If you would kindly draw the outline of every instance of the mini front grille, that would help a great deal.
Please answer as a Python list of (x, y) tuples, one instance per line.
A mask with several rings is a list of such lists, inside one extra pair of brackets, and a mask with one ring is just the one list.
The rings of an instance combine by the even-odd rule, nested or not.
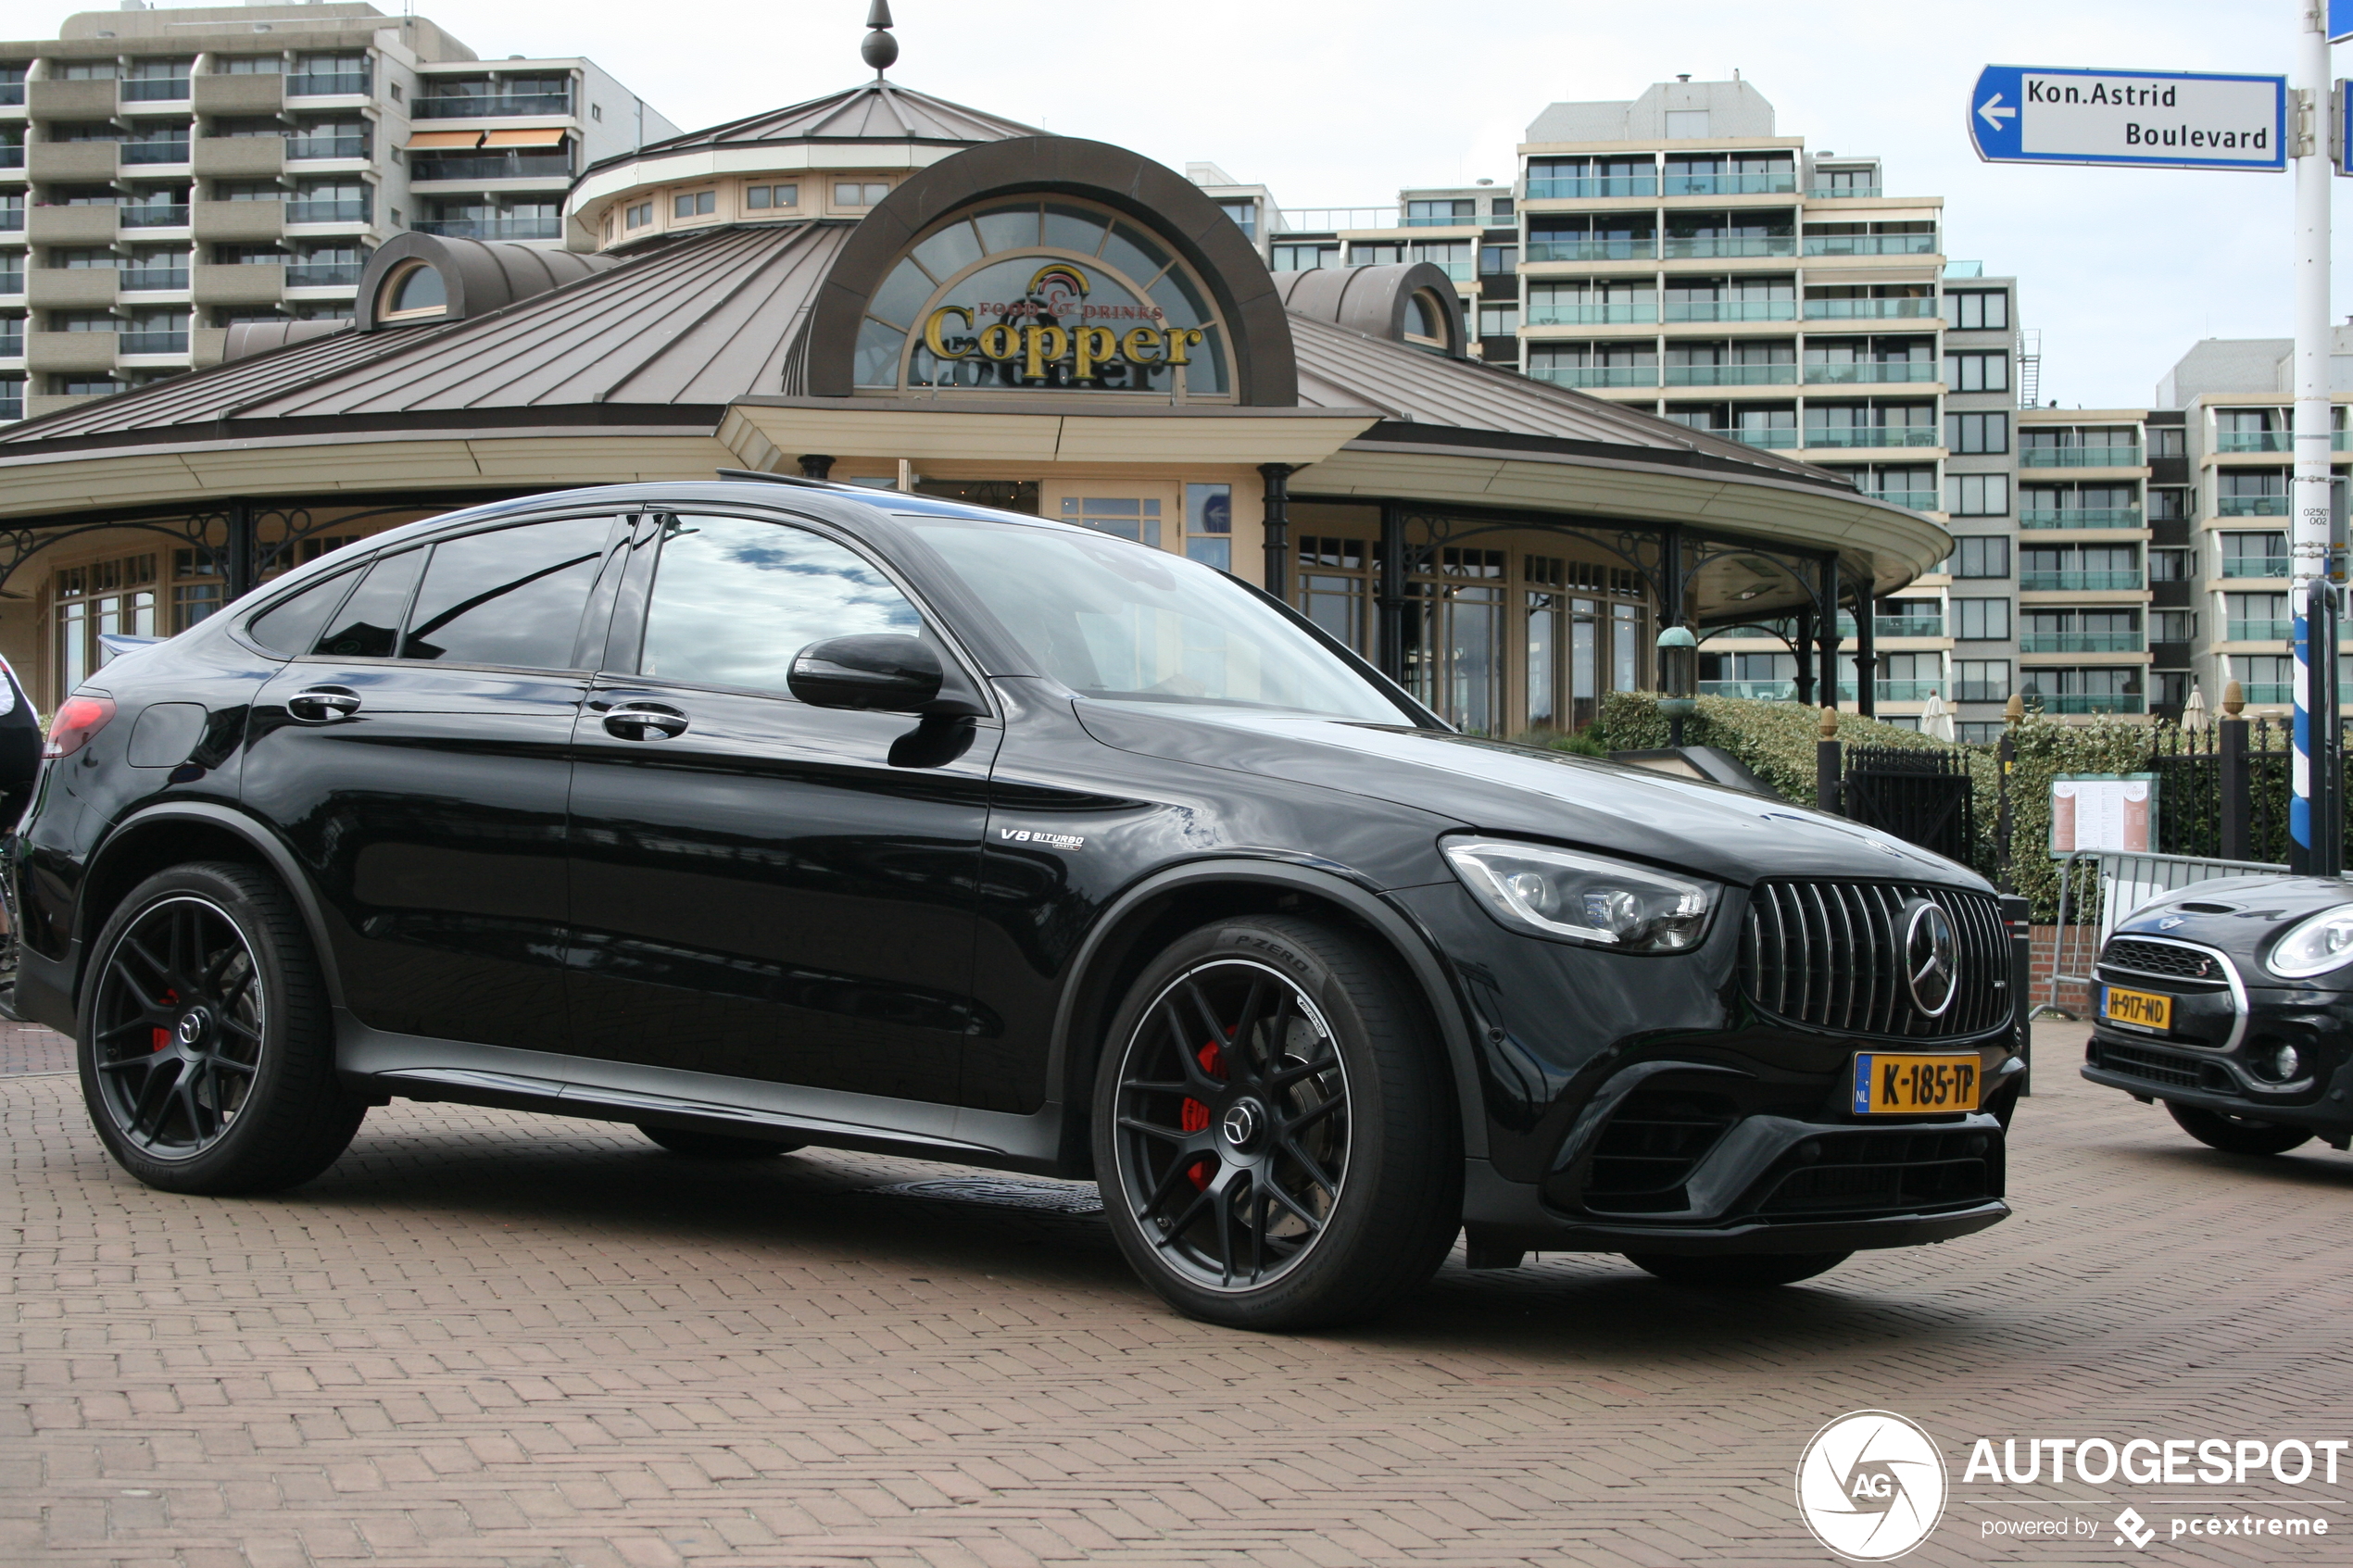
[[(1744, 990), (1758, 1008), (1792, 1022), (1845, 1033), (1899, 1038), (1937, 1038), (1972, 1035), (1995, 1028), (2010, 1017), (2008, 943), (1994, 897), (1944, 887), (1895, 884), (1783, 881), (1762, 883), (1752, 891), (1742, 954)], [(1909, 900), (1933, 899), (1950, 913), (1957, 939), (1957, 992), (1944, 1013), (1931, 1018), (1921, 1011), (1911, 994), (1903, 948)]]
[(2102, 1041), (2095, 1043), (2093, 1064), (2117, 1073), (2171, 1087), (2227, 1090), (2233, 1085), (2227, 1073), (2216, 1064), (2144, 1047)]
[(1687, 1206), (1681, 1183), (1738, 1117), (1737, 1108), (1724, 1096), (1657, 1090), (1631, 1094), (1604, 1126), (1582, 1188), (1589, 1208), (1621, 1212), (1666, 1211)]
[(2169, 944), (2118, 937), (2109, 941), (2099, 955), (2099, 965), (2128, 970), (2141, 973), (2189, 980), (2218, 982), (2224, 978), (2218, 961), (2211, 954)]
[(2001, 1151), (1997, 1141), (1988, 1133), (1956, 1130), (1871, 1133), (1808, 1140), (1815, 1160), (1784, 1174), (1761, 1207), (1764, 1215), (1784, 1217), (1944, 1207), (1984, 1201), (2001, 1196)]

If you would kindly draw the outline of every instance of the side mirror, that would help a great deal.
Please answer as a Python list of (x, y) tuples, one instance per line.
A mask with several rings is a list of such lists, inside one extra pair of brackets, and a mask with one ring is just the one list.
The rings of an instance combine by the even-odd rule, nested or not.
[(807, 646), (794, 658), (786, 681), (792, 696), (812, 707), (909, 713), (919, 711), (937, 697), (945, 674), (937, 654), (918, 637), (900, 634), (858, 634), (826, 639)]

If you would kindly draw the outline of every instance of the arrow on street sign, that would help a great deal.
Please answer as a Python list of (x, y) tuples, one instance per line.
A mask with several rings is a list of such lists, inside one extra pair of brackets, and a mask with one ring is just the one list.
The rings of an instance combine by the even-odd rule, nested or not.
[(1969, 130), (1977, 153), (1984, 161), (2277, 170), (2286, 167), (2286, 78), (2193, 72), (1988, 66), (1981, 74), (1969, 97)]

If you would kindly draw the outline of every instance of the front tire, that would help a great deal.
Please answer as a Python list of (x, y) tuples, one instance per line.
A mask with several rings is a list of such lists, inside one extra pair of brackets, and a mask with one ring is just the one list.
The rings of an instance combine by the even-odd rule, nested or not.
[(1304, 918), (1242, 917), (1201, 928), (1176, 941), (1138, 978), (1114, 1021), (1093, 1098), (1092, 1144), (1110, 1227), (1127, 1261), (1152, 1289), (1186, 1315), (1231, 1326), (1276, 1332), (1320, 1327), (1371, 1316), (1432, 1275), (1460, 1228), (1462, 1165), (1459, 1133), (1441, 1046), (1421, 1010), (1395, 978), (1396, 961), (1357, 937)]
[(367, 1107), (346, 1095), (336, 1078), (334, 1043), (318, 962), (299, 914), (280, 884), (250, 866), (221, 861), (171, 867), (135, 887), (107, 921), (94, 945), (79, 1022), (77, 1060), (85, 1101), (97, 1133), (117, 1162), (147, 1185), (184, 1194), (224, 1195), (281, 1190), (315, 1178), (343, 1154), (365, 1116)]
[(2166, 1110), (2180, 1127), (2197, 1140), (2221, 1151), (2247, 1156), (2273, 1156), (2296, 1148), (2315, 1136), (2311, 1131), (2229, 1113), (2218, 1112), (2168, 1101)]
[(1827, 1273), (1853, 1255), (1849, 1252), (1774, 1254), (1734, 1254), (1716, 1257), (1660, 1254), (1627, 1254), (1628, 1261), (1668, 1284), (1695, 1288), (1759, 1288), (1792, 1284)]

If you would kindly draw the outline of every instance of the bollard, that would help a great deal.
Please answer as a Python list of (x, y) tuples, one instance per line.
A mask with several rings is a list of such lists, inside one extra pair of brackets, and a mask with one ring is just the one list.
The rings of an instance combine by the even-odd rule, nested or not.
[(1817, 805), (1826, 813), (1842, 814), (1843, 772), (1840, 745), (1837, 739), (1837, 715), (1835, 708), (1825, 706), (1821, 712), (1818, 747)]

